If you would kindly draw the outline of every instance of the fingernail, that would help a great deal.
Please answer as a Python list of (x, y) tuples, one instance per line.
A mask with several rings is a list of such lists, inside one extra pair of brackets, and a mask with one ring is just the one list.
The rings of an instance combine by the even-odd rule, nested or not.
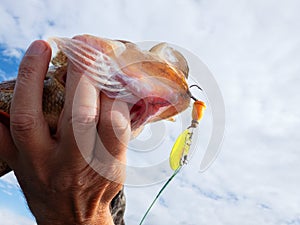
[(45, 51), (47, 48), (46, 44), (42, 41), (36, 41), (32, 43), (26, 52), (26, 55), (32, 56), (33, 55), (40, 55), (45, 52)]

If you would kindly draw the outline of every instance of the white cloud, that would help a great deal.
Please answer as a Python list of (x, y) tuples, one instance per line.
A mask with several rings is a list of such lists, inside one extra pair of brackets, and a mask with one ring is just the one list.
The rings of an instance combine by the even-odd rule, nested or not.
[[(15, 3), (9, 0), (3, 0), (0, 4), (0, 42), (5, 44), (11, 52), (17, 49), (25, 49), (33, 39), (55, 36), (72, 36), (79, 33), (90, 33), (100, 36), (138, 41), (147, 40), (160, 40), (174, 43), (191, 50), (195, 53), (209, 66), (220, 86), (224, 96), (227, 114), (227, 129), (222, 152), (211, 168), (203, 174), (198, 173), (202, 152), (197, 153), (182, 173), (163, 194), (164, 202), (168, 207), (158, 204), (149, 215), (148, 224), (272, 224), (300, 224), (300, 197), (299, 186), (300, 175), (299, 134), (300, 124), (299, 87), (300, 81), (299, 77), (300, 69), (299, 63), (300, 49), (299, 41), (300, 35), (298, 22), (300, 18), (298, 11), (300, 4), (297, 0), (279, 1), (232, 1), (191, 1), (170, 0), (164, 1), (125, 1), (86, 1), (75, 4), (71, 1), (42, 1), (26, 0)], [(127, 224), (136, 224), (156, 194), (160, 184), (152, 187), (137, 188), (127, 187), (128, 206), (126, 214)], [(140, 159), (132, 157), (131, 163)]]
[(4, 71), (3, 72), (0, 68), (0, 80), (5, 80), (6, 78)]
[(0, 212), (1, 224), (4, 225), (14, 225), (18, 224), (23, 225), (36, 225), (36, 223), (31, 219), (26, 218), (28, 217), (21, 216), (8, 209), (2, 207), (1, 209), (0, 207)]
[(7, 174), (0, 178), (8, 184), (8, 185), (16, 187), (20, 187), (19, 186), (18, 182), (13, 172), (11, 172)]
[(20, 49), (12, 48), (11, 49), (7, 49), (2, 52), (3, 55), (9, 57), (14, 58), (12, 57), (17, 58), (21, 58), (22, 54), (22, 51)]
[(0, 69), (0, 81), (9, 80), (13, 79), (14, 77), (15, 79), (15, 75), (8, 75), (3, 71)]

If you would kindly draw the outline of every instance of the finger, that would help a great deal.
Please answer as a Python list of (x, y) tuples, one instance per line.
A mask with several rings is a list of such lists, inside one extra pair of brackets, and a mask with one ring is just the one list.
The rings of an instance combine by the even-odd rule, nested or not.
[(100, 117), (100, 121), (98, 126), (100, 139), (105, 147), (113, 157), (122, 162), (125, 162), (126, 156), (126, 151), (128, 143), (130, 139), (131, 134), (130, 117), (128, 106), (125, 102), (114, 99), (109, 98), (104, 94), (102, 92), (100, 102), (101, 102), (100, 106), (101, 110)]
[(28, 49), (20, 65), (17, 79), (11, 106), (10, 115), (11, 132), (14, 142), (18, 148), (22, 149), (28, 152), (44, 149), (42, 146), (48, 145), (50, 138), (49, 129), (43, 115), (42, 108), (43, 83), (48, 67), (51, 56), (51, 50), (48, 44), (43, 41), (34, 41)]
[(17, 152), (14, 146), (9, 130), (4, 124), (0, 123), (0, 144), (1, 142), (0, 151), (0, 160), (5, 160), (3, 161), (7, 162), (11, 167), (17, 156)]
[(94, 170), (98, 172), (101, 176), (115, 183), (120, 184), (124, 183), (125, 178), (126, 166), (126, 151), (129, 140), (130, 140), (131, 132), (129, 109), (128, 108), (127, 103), (109, 98), (102, 93), (100, 100), (100, 121), (98, 127), (99, 133), (99, 137), (97, 138), (96, 147), (94, 153), (94, 157), (90, 165)]
[[(99, 114), (99, 90), (90, 82), (89, 78), (85, 76), (85, 71), (77, 67), (71, 62), (69, 61), (66, 86), (65, 104), (61, 121), (58, 127), (58, 131), (61, 144), (65, 146), (62, 154), (69, 158), (72, 155), (78, 158), (78, 154), (83, 154), (85, 158), (91, 156), (94, 146), (95, 138), (97, 133), (96, 126), (98, 122)], [(74, 149), (79, 149), (81, 151), (74, 151)], [(79, 35), (76, 39), (81, 39)]]

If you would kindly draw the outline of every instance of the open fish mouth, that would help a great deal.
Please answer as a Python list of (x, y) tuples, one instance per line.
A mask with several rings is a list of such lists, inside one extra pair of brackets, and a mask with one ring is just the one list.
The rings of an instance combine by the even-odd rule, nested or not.
[(171, 105), (171, 103), (170, 103), (164, 99), (157, 97), (148, 97), (138, 101), (137, 103), (133, 104), (130, 105), (131, 126), (133, 130), (134, 129), (138, 128), (144, 124), (146, 124), (154, 115), (158, 115), (164, 111), (166, 111)]

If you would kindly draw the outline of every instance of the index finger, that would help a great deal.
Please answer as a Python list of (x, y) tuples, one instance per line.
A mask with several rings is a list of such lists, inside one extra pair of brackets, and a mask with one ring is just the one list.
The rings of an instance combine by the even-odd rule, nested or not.
[[(60, 123), (58, 125), (58, 132), (60, 140), (60, 144), (64, 146), (61, 157), (77, 158), (77, 160), (81, 160), (80, 155), (87, 159), (91, 157), (97, 132), (96, 127), (99, 115), (99, 91), (85, 74), (85, 70), (76, 66), (70, 59), (68, 62), (68, 70), (66, 84), (65, 102), (63, 112)], [(84, 41), (87, 41), (81, 35), (74, 38)]]

